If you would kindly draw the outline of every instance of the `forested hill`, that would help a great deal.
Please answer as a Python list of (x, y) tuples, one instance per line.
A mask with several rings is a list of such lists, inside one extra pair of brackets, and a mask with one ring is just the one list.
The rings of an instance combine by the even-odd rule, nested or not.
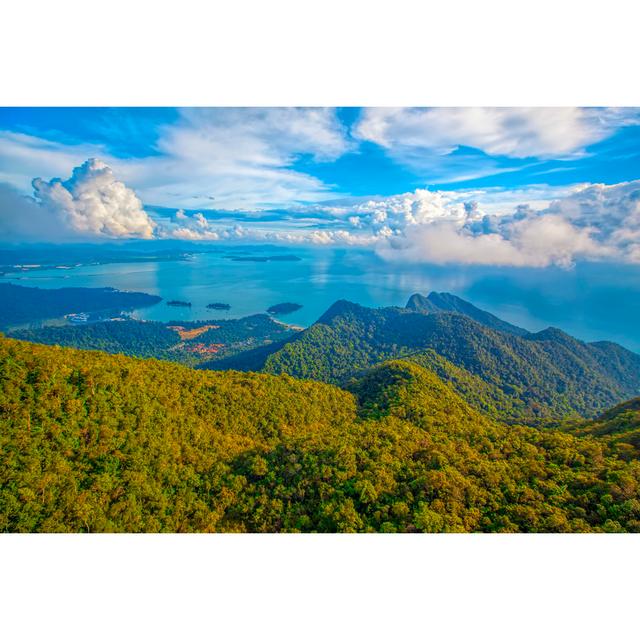
[(193, 366), (205, 361), (225, 357), (264, 345), (269, 345), (293, 336), (296, 332), (283, 323), (276, 322), (266, 313), (242, 318), (192, 322), (157, 322), (128, 319), (117, 321), (88, 323), (83, 325), (49, 326), (11, 331), (8, 336), (39, 343), (90, 349), (141, 357), (153, 357), (164, 360), (170, 360)]
[[(450, 380), (456, 389), (478, 408), (490, 408), (498, 401), (497, 410), (513, 421), (535, 422), (544, 419), (574, 416), (593, 417), (606, 408), (640, 393), (640, 356), (612, 343), (584, 343), (556, 329), (520, 336), (492, 329), (459, 312), (423, 313), (395, 307), (374, 309), (339, 300), (317, 322), (273, 353), (264, 353), (255, 362), (256, 368), (272, 373), (288, 373), (297, 377), (344, 384), (360, 372), (379, 362), (398, 357), (411, 358)], [(433, 351), (459, 371), (457, 376), (446, 375), (451, 369), (440, 362), (434, 364), (429, 356)], [(250, 354), (244, 354), (245, 369), (250, 361)], [(466, 377), (464, 384), (457, 384), (462, 377)]]
[(640, 462), (598, 438), (505, 425), (479, 414), (437, 376), (412, 362), (391, 361), (370, 369), (345, 391), (326, 384), (263, 374), (197, 371), (171, 363), (40, 345), (0, 338), (0, 531), (402, 531), (406, 532), (629, 531), (640, 531)]

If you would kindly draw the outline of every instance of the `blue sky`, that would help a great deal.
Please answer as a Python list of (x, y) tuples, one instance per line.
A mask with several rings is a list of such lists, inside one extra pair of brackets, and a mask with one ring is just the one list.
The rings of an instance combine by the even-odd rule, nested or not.
[[(336, 118), (344, 127), (345, 136), (353, 146), (339, 157), (324, 162), (302, 151), (291, 156), (290, 168), (315, 177), (331, 187), (336, 193), (357, 196), (390, 195), (425, 187), (437, 189), (459, 189), (471, 187), (500, 187), (505, 188), (536, 184), (563, 185), (587, 182), (615, 183), (637, 179), (640, 165), (640, 119), (627, 126), (613, 127), (600, 139), (579, 149), (579, 154), (561, 154), (557, 156), (516, 158), (499, 154), (491, 155), (479, 149), (463, 145), (447, 154), (436, 157), (443, 169), (435, 171), (399, 161), (381, 145), (353, 137), (350, 131), (362, 115), (361, 108), (341, 108), (336, 110)], [(16, 132), (70, 146), (90, 144), (103, 147), (115, 158), (143, 158), (163, 155), (156, 147), (163, 127), (176, 124), (180, 119), (180, 110), (175, 108), (4, 108), (0, 109), (0, 130)], [(469, 179), (460, 179), (469, 168), (477, 164), (494, 168), (485, 176)], [(149, 205), (166, 205), (162, 202), (148, 202)]]
[(607, 108), (436, 108), (333, 108), (195, 109), (153, 108), (4, 108), (0, 110), (0, 227), (9, 239), (175, 238), (210, 241), (262, 240), (280, 242), (370, 246), (389, 259), (544, 266), (551, 264), (569, 265), (579, 259), (635, 261), (640, 251), (640, 222), (637, 207), (640, 154), (640, 110)]

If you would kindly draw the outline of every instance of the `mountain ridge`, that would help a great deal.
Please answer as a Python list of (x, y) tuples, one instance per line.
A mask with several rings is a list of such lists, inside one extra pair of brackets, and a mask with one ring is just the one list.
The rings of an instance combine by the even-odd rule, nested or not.
[[(510, 406), (510, 420), (530, 422), (579, 416), (592, 417), (606, 407), (640, 393), (640, 356), (614, 343), (585, 343), (557, 329), (549, 328), (537, 333), (516, 334), (493, 329), (459, 312), (440, 311), (432, 313), (397, 307), (371, 309), (348, 301), (337, 301), (317, 322), (262, 360), (259, 369), (271, 373), (287, 373), (298, 377), (345, 385), (357, 373), (388, 359), (409, 358), (431, 349), (453, 365), (493, 386), (492, 396), (504, 398), (503, 407)], [(245, 362), (251, 359), (247, 353)]]
[(425, 297), (418, 293), (414, 293), (409, 299), (405, 308), (426, 313), (455, 312), (469, 317), (490, 328), (522, 336), (528, 334), (527, 330), (507, 322), (492, 314), (479, 308), (465, 300), (448, 292), (438, 292), (432, 291)]

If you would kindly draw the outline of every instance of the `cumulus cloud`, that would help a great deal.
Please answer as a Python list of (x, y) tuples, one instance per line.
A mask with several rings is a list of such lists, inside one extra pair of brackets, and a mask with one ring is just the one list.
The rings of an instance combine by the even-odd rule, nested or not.
[(180, 208), (174, 215), (172, 220), (167, 220), (157, 225), (156, 232), (157, 237), (162, 238), (170, 238), (194, 241), (199, 241), (204, 240), (215, 241), (220, 239), (220, 233), (212, 228), (206, 217), (200, 211), (190, 215)]
[(98, 159), (91, 158), (78, 167), (74, 168), (71, 177), (64, 181), (58, 178), (47, 181), (37, 178), (33, 180), (34, 196), (40, 204), (69, 229), (81, 236), (92, 236), (114, 238), (153, 238), (154, 223), (145, 211), (136, 193), (122, 182), (116, 179), (110, 167)]
[(565, 157), (583, 152), (586, 147), (607, 137), (618, 127), (640, 123), (640, 111), (636, 109), (563, 107), (533, 108), (464, 107), (460, 108), (370, 108), (365, 110), (354, 129), (354, 135), (360, 139), (370, 141), (387, 148), (397, 155), (410, 157), (411, 150), (428, 150), (438, 155), (447, 155), (461, 146), (473, 147), (491, 155), (519, 158), (550, 158)]
[[(322, 245), (367, 246), (374, 245), (379, 238), (369, 233), (355, 234), (343, 229), (324, 229), (310, 228), (306, 225), (299, 229), (292, 227), (282, 228), (282, 221), (265, 221), (257, 220), (250, 224), (233, 224), (225, 226), (211, 221), (200, 212), (189, 214), (180, 209), (174, 216), (173, 220), (165, 220), (159, 223), (156, 232), (158, 238), (169, 238), (196, 241), (263, 242), (296, 245)], [(269, 228), (269, 224), (273, 224), (277, 228)]]
[(154, 235), (155, 223), (145, 211), (140, 200), (134, 191), (115, 178), (111, 169), (101, 160), (89, 159), (73, 169), (71, 177), (66, 180), (55, 178), (48, 181), (38, 178), (32, 181), (33, 197), (25, 196), (9, 184), (0, 184), (0, 230), (4, 240), (13, 241), (31, 240), (42, 241), (52, 240), (56, 241), (100, 238), (105, 239), (136, 238), (151, 239)]

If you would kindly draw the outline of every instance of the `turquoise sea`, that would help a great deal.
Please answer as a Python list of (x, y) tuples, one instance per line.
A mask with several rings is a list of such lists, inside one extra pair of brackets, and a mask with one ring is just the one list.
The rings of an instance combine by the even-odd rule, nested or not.
[[(232, 318), (263, 312), (272, 304), (292, 302), (304, 305), (299, 311), (280, 317), (283, 321), (304, 326), (310, 325), (337, 299), (346, 299), (368, 306), (404, 305), (413, 292), (427, 293), (432, 290), (452, 292), (511, 322), (532, 330), (556, 326), (583, 340), (613, 340), (640, 352), (640, 265), (580, 264), (570, 269), (552, 268), (540, 269), (451, 267), (389, 263), (367, 250), (324, 248), (297, 248), (279, 252), (299, 256), (300, 261), (282, 262), (233, 261), (226, 252), (196, 253), (189, 261), (169, 261), (103, 264), (27, 272), (2, 278), (22, 285), (54, 288), (70, 286), (89, 287), (112, 287), (160, 295), (165, 299), (157, 305), (134, 312), (138, 318), (163, 321)], [(205, 306), (214, 302), (231, 304), (231, 311), (210, 311)], [(166, 306), (168, 299), (192, 302), (191, 309)], [(251, 255), (275, 255), (279, 251), (272, 248), (252, 251)]]

